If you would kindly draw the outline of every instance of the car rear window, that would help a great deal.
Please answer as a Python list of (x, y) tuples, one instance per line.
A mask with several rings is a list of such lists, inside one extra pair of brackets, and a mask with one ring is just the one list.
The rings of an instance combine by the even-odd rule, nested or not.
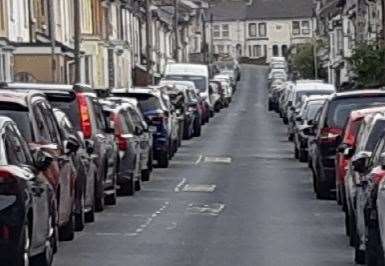
[(207, 88), (207, 78), (203, 76), (199, 76), (181, 75), (168, 75), (164, 78), (172, 80), (177, 80), (192, 81), (195, 85), (196, 88), (199, 89), (200, 92), (205, 92)]
[(68, 117), (71, 122), (73, 126), (77, 131), (81, 131), (80, 126), (80, 119), (79, 108), (76, 99), (74, 100), (65, 99), (65, 98), (58, 100), (60, 99), (53, 99), (49, 98), (51, 105), (55, 108), (61, 109)]
[(337, 99), (330, 102), (326, 119), (326, 127), (337, 128), (343, 128), (351, 111), (364, 108), (376, 106), (381, 106), (385, 105), (385, 96), (372, 96), (370, 97), (361, 97), (349, 98)]
[(384, 131), (385, 127), (385, 120), (377, 120), (370, 133), (366, 144), (365, 150), (369, 151), (373, 151), (380, 137)]
[(323, 105), (323, 103), (321, 102), (319, 103), (310, 104), (308, 107), (305, 119), (308, 120), (313, 120), (315, 117), (317, 113), (321, 108)]
[(139, 106), (139, 107), (143, 113), (146, 112), (153, 110), (159, 109), (163, 109), (160, 100), (156, 96), (150, 95), (135, 95), (134, 97), (138, 100)]
[(20, 131), (20, 132), (29, 143), (33, 140), (32, 125), (29, 115), (28, 109), (24, 107), (17, 104), (7, 103), (2, 102), (4, 103), (0, 103), (0, 116), (5, 116), (11, 118), (17, 125)]

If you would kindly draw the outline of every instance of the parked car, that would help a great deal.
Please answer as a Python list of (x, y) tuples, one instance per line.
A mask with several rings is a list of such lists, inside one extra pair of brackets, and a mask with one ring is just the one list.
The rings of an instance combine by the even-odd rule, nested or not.
[(231, 103), (233, 94), (233, 89), (232, 89), (229, 77), (226, 75), (220, 75), (222, 74), (214, 76), (213, 80), (216, 81), (220, 81), (223, 89), (224, 89), (225, 93), (225, 97), (227, 101), (227, 103)]
[[(101, 211), (104, 209), (105, 199), (107, 204), (114, 204), (116, 201), (116, 188), (112, 185), (116, 183), (116, 159), (117, 149), (113, 134), (114, 130), (108, 127), (107, 122), (103, 114), (102, 107), (96, 94), (95, 90), (88, 86), (80, 84), (72, 85), (48, 84), (16, 83), (2, 84), (7, 88), (20, 91), (27, 90), (35, 90), (45, 94), (53, 106), (64, 111), (85, 144), (87, 152), (91, 161), (90, 165), (96, 164), (97, 169), (94, 184), (95, 184), (94, 193), (94, 207), (92, 207), (88, 195), (88, 203), (86, 207), (86, 219), (92, 222), (93, 218), (92, 208), (96, 211)], [(93, 170), (89, 169), (90, 178), (92, 178)], [(90, 190), (87, 194), (92, 197)]]
[(335, 172), (336, 149), (341, 142), (342, 130), (351, 111), (380, 105), (384, 105), (385, 99), (385, 91), (379, 90), (359, 90), (352, 92), (336, 93), (326, 100), (326, 102), (322, 110), (322, 114), (318, 123), (314, 125), (316, 127), (315, 140), (315, 152), (313, 153), (312, 164), (314, 176), (316, 192), (318, 198), (329, 198), (331, 190), (335, 190), (336, 185)]
[(288, 139), (292, 142), (294, 135), (294, 127), (295, 123), (294, 119), (299, 112), (302, 106), (304, 98), (303, 96), (320, 95), (332, 95), (335, 91), (335, 87), (330, 84), (326, 84), (315, 81), (302, 81), (297, 83), (293, 89), (291, 96), (288, 103), (288, 109), (287, 113), (288, 123), (287, 131)]
[(153, 136), (153, 151), (154, 159), (157, 160), (159, 166), (166, 169), (169, 165), (169, 158), (171, 143), (171, 129), (169, 125), (170, 112), (166, 105), (163, 102), (159, 91), (149, 88), (134, 88), (126, 92), (116, 90), (112, 92), (115, 97), (130, 98), (134, 98), (138, 100), (140, 109), (152, 131), (154, 131)]
[(107, 100), (102, 101), (104, 115), (111, 121), (113, 122), (115, 130), (114, 134), (118, 148), (117, 177), (117, 184), (119, 187), (119, 192), (124, 195), (133, 195), (135, 191), (139, 191), (141, 187), (140, 151), (140, 139), (139, 137), (142, 133), (142, 129), (135, 126), (128, 111), (130, 105), (126, 103), (117, 103)]
[[(0, 258), (0, 265), (30, 265), (48, 266), (52, 264), (54, 253), (57, 248), (57, 206), (56, 195), (54, 189), (48, 180), (45, 174), (54, 160), (52, 156), (41, 149), (37, 149), (32, 153), (26, 141), (20, 132), (15, 122), (8, 117), (0, 116), (0, 132), (1, 136), (0, 143), (2, 150), (0, 157)], [(28, 123), (22, 127), (28, 127)]]
[(308, 154), (308, 134), (305, 134), (304, 130), (306, 130), (309, 126), (309, 120), (311, 124), (314, 120), (317, 114), (325, 103), (325, 97), (319, 96), (309, 96), (305, 101), (299, 113), (295, 118), (294, 135), (294, 155), (297, 160), (298, 158), (300, 162), (307, 162)]
[(291, 94), (293, 90), (294, 86), (294, 83), (289, 81), (284, 83), (284, 87), (285, 87), (284, 91), (282, 95), (283, 95), (280, 102), (279, 107), (282, 119), (285, 125), (286, 124), (288, 123), (288, 119), (287, 115), (289, 106), (291, 104), (290, 102)]
[(210, 78), (209, 70), (207, 65), (193, 64), (172, 63), (166, 65), (165, 75), (165, 79), (172, 80), (179, 80), (190, 81), (194, 82), (196, 89), (199, 90), (200, 97), (204, 100), (203, 111), (203, 118), (204, 122), (209, 122), (210, 116), (214, 113), (213, 107), (210, 101), (209, 92), (209, 76)]
[(18, 92), (4, 89), (0, 91), (0, 116), (6, 116), (11, 118), (17, 125), (29, 144), (30, 148), (33, 152), (40, 150), (47, 152), (53, 157), (53, 161), (44, 173), (54, 190), (57, 198), (59, 235), (60, 240), (72, 240), (74, 237), (74, 228), (73, 219), (75, 204), (75, 187), (72, 185), (76, 183), (77, 174), (74, 169), (72, 158), (65, 152), (73, 148), (70, 142), (64, 142), (60, 135), (58, 125), (50, 104), (44, 95), (34, 91), (28, 91)]
[(210, 89), (210, 100), (212, 103), (214, 107), (214, 111), (218, 113), (221, 109), (222, 105), (222, 100), (221, 95), (219, 89), (221, 87), (221, 83), (218, 81), (210, 81), (210, 85), (209, 83)]
[(65, 151), (72, 159), (77, 175), (75, 186), (74, 227), (76, 231), (82, 231), (84, 228), (85, 222), (94, 222), (94, 190), (95, 184), (96, 166), (90, 158), (84, 143), (73, 126), (68, 117), (63, 111), (57, 108), (53, 108), (54, 114), (57, 120), (61, 136), (64, 141), (73, 145), (72, 149)]
[(355, 249), (355, 261), (360, 264), (365, 263), (366, 236), (365, 213), (365, 208), (367, 204), (368, 192), (369, 189), (366, 183), (367, 179), (366, 175), (370, 172), (369, 165), (369, 159), (380, 137), (384, 133), (385, 125), (385, 117), (383, 113), (373, 113), (375, 114), (368, 115), (363, 119), (357, 134), (357, 145), (355, 153), (350, 162), (346, 179), (346, 192), (349, 224), (349, 231), (351, 239), (351, 243)]
[[(197, 137), (201, 136), (201, 126), (203, 123), (203, 114), (204, 104), (202, 99), (196, 89), (194, 83), (190, 81), (176, 80), (170, 80), (162, 79), (159, 84), (160, 85), (173, 84), (177, 86), (175, 87), (181, 86), (181, 90), (182, 90), (184, 90), (187, 95), (188, 101), (188, 107), (187, 111), (192, 111), (190, 112), (194, 114), (193, 129), (193, 135)], [(182, 89), (182, 85), (184, 88)], [(186, 127), (188, 126), (187, 124)]]

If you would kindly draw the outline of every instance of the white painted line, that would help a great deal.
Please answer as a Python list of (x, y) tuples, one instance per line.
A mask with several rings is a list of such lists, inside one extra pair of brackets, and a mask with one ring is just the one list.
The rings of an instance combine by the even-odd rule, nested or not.
[(119, 233), (96, 233), (97, 236), (118, 236), (122, 234)]
[(178, 185), (174, 188), (174, 192), (180, 192), (181, 189), (187, 181), (186, 177), (185, 179), (184, 177), (180, 183), (178, 183)]
[(216, 185), (211, 185), (193, 184), (188, 184), (184, 186), (183, 191), (186, 192), (214, 192), (216, 188)]
[(137, 230), (136, 228), (136, 233), (140, 233), (144, 230), (143, 229), (139, 228)]
[(131, 237), (132, 236), (136, 236), (139, 234), (135, 233), (126, 233), (125, 236)]
[(195, 160), (195, 165), (199, 164), (202, 160), (203, 156), (202, 153), (196, 161)]
[(230, 164), (232, 162), (232, 158), (228, 157), (205, 157), (205, 158), (204, 162), (207, 163), (219, 163)]

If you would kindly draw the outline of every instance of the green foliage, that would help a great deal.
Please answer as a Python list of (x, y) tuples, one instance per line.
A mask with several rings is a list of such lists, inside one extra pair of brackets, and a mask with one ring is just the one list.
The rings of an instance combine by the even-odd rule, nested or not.
[(385, 48), (384, 44), (380, 43), (361, 43), (353, 49), (353, 54), (349, 60), (352, 66), (352, 70), (356, 76), (356, 82), (361, 86), (366, 87), (370, 87), (381, 86), (385, 85)]

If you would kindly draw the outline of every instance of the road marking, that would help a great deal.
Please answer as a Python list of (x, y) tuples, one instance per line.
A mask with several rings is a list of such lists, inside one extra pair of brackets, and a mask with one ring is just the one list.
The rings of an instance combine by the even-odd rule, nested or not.
[(230, 164), (232, 162), (232, 158), (228, 157), (205, 157), (205, 158), (204, 162), (207, 163), (219, 163)]
[(203, 157), (202, 153), (200, 156), (199, 154), (199, 157), (195, 162), (196, 165), (200, 163)]
[(194, 184), (186, 184), (183, 189), (184, 192), (214, 192), (216, 188), (216, 185), (212, 185)]
[(184, 186), (187, 181), (186, 177), (185, 179), (184, 177), (180, 183), (178, 183), (178, 185), (174, 188), (174, 192), (180, 192), (181, 188)]
[(225, 206), (225, 204), (219, 203), (215, 203), (211, 204), (190, 204), (187, 209), (190, 213), (195, 214), (203, 214), (213, 216), (218, 216), (224, 210)]

